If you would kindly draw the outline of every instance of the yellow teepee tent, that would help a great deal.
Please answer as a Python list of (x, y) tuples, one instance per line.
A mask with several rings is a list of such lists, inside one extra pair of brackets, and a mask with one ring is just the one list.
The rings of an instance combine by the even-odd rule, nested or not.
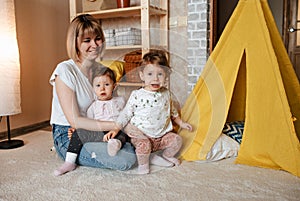
[(276, 169), (282, 169), (300, 177), (300, 86), (278, 31), (266, 0), (240, 0), (224, 30), (219, 41), (207, 62), (203, 71), (195, 87), (186, 102), (182, 110), (182, 117), (195, 126), (195, 131), (191, 133), (181, 129), (180, 134), (184, 140), (184, 145), (181, 151), (181, 158), (188, 161), (205, 160), (207, 154), (221, 133), (226, 121), (245, 121), (245, 126), (242, 141), (236, 163)]

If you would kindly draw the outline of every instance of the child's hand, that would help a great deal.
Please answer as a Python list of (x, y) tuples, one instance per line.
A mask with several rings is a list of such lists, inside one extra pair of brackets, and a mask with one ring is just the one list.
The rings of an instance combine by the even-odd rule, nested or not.
[(114, 138), (117, 134), (118, 134), (119, 130), (112, 130), (110, 131), (106, 134), (103, 136), (103, 141), (106, 142), (110, 139)]
[(192, 126), (188, 123), (182, 121), (180, 125), (181, 128), (189, 130), (191, 133), (192, 129)]
[(68, 138), (71, 139), (73, 132), (74, 134), (75, 128), (69, 128), (68, 131)]

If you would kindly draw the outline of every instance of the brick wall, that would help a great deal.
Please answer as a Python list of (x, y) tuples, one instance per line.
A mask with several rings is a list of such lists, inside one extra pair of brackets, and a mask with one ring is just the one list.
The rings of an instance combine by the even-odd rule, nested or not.
[(209, 0), (188, 0), (188, 24), (187, 28), (188, 40), (188, 51), (187, 55), (188, 63), (188, 91), (191, 92), (198, 79), (208, 58), (209, 30)]

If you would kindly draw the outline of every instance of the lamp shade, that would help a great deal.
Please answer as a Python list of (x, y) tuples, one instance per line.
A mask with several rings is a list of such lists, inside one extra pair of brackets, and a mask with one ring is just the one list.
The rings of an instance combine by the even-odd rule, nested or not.
[(19, 52), (16, 34), (15, 10), (14, 7), (14, 0), (0, 0), (1, 5), (0, 8), (0, 116), (6, 116), (21, 113), (20, 84), (20, 69)]

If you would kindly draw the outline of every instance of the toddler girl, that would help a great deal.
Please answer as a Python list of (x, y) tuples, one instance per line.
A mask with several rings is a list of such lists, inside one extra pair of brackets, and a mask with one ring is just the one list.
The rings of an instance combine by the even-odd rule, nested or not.
[[(130, 96), (125, 107), (120, 114), (116, 121), (119, 127), (122, 128), (129, 122), (142, 131), (142, 135), (131, 135), (127, 133), (131, 138), (131, 143), (135, 146), (138, 163), (138, 172), (141, 174), (146, 174), (150, 172), (149, 165), (149, 158), (151, 153), (159, 150), (163, 150), (162, 157), (169, 162), (176, 166), (180, 164), (180, 161), (174, 157), (181, 147), (182, 143), (182, 138), (177, 134), (173, 132), (172, 120), (182, 128), (192, 131), (192, 126), (189, 124), (182, 121), (177, 111), (173, 106), (171, 98), (171, 94), (165, 86), (166, 79), (170, 72), (170, 68), (165, 53), (158, 51), (153, 51), (144, 55), (140, 73), (140, 77), (144, 84), (143, 88), (133, 91)], [(119, 130), (115, 130), (116, 133)]]

